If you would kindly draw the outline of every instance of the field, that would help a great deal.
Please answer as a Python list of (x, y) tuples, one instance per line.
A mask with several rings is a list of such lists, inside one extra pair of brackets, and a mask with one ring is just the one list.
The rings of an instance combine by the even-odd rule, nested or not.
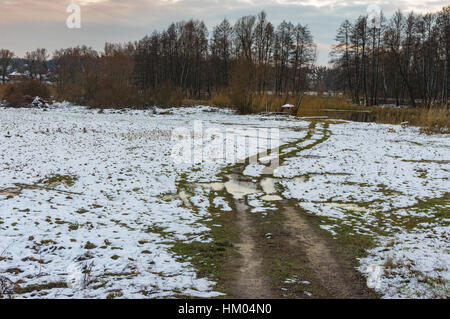
[[(51, 110), (0, 108), (0, 297), (25, 298), (353, 298), (448, 298), (450, 274), (450, 192), (450, 140), (447, 134), (428, 135), (420, 133), (419, 128), (392, 125), (277, 116), (237, 115), (231, 111), (207, 107), (145, 110), (93, 110), (58, 102)], [(179, 152), (189, 150), (188, 161), (180, 161)]]

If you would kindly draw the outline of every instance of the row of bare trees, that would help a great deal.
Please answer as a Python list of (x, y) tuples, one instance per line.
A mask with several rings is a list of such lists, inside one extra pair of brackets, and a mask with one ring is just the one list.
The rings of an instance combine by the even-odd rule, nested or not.
[(134, 68), (133, 47), (106, 43), (104, 52), (100, 53), (92, 49), (85, 46), (58, 50), (54, 52), (53, 61), (52, 72), (56, 86), (57, 95), (62, 98), (79, 103), (97, 107), (112, 107), (139, 106), (141, 99), (133, 82), (134, 74)]
[(347, 20), (343, 23), (338, 30), (336, 38), (337, 43), (333, 49), (331, 61), (335, 68), (329, 72), (335, 80), (335, 88), (349, 93), (355, 103), (367, 105), (376, 105), (380, 103), (410, 104), (414, 106), (420, 104), (430, 107), (437, 104), (448, 106), (449, 94), (450, 72), (449, 66), (450, 58), (450, 6), (437, 13), (421, 14), (412, 13), (405, 15), (398, 10), (389, 20), (382, 13), (374, 20), (369, 20), (367, 16), (361, 16), (353, 23)]
[[(214, 92), (230, 91), (234, 90), (236, 94), (264, 94), (269, 91), (282, 95), (294, 94), (308, 89), (310, 82), (316, 56), (316, 48), (310, 30), (307, 26), (284, 21), (276, 27), (267, 18), (265, 12), (256, 15), (242, 17), (233, 25), (226, 19), (214, 27), (211, 33), (202, 21), (193, 20), (174, 23), (162, 32), (155, 32), (139, 41), (122, 44), (106, 44), (104, 52), (98, 52), (85, 46), (56, 50), (50, 62), (48, 52), (44, 49), (27, 52), (23, 61), (23, 70), (30, 78), (38, 80), (47, 79), (45, 75), (50, 75), (56, 86), (58, 97), (73, 101), (98, 106), (102, 105), (113, 107), (122, 104), (135, 104), (138, 100), (145, 104), (153, 102), (173, 94), (193, 98), (211, 97)], [(0, 50), (0, 68), (2, 79), (4, 82), (14, 54), (8, 50)]]
[[(192, 96), (200, 97), (201, 93), (228, 87), (235, 72), (248, 72), (252, 81), (249, 85), (262, 92), (268, 90), (274, 91), (281, 94), (287, 91), (300, 91), (307, 86), (308, 75), (315, 59), (316, 50), (311, 33), (308, 27), (300, 24), (296, 25), (284, 21), (277, 27), (268, 21), (265, 13), (261, 12), (258, 16), (246, 16), (241, 18), (233, 25), (226, 19), (214, 27), (210, 37), (204, 22), (193, 20), (170, 25), (168, 29), (162, 32), (155, 32), (135, 44), (136, 82), (140, 89), (146, 89), (157, 86), (166, 81), (174, 83)], [(237, 70), (243, 66), (245, 70)]]
[[(22, 70), (28, 77), (38, 80), (49, 79), (55, 82), (58, 96), (75, 102), (99, 106), (119, 106), (124, 103), (130, 105), (138, 100), (145, 104), (155, 102), (171, 94), (176, 94), (193, 98), (210, 97), (214, 92), (225, 91), (233, 91), (237, 94), (264, 94), (269, 91), (281, 95), (296, 94), (309, 88), (316, 55), (316, 47), (308, 26), (284, 21), (276, 27), (267, 18), (265, 12), (239, 18), (233, 26), (226, 18), (209, 32), (203, 21), (192, 20), (174, 23), (162, 32), (155, 32), (139, 41), (122, 44), (106, 44), (102, 53), (85, 46), (56, 50), (49, 62), (49, 53), (44, 49), (27, 52), (23, 61)], [(8, 50), (0, 50), (0, 70), (4, 82), (11, 64), (14, 54)]]
[[(138, 98), (143, 104), (160, 103), (162, 99), (170, 102), (170, 95), (197, 98), (210, 97), (212, 93), (236, 87), (235, 91), (245, 90), (252, 94), (270, 91), (280, 94), (296, 93), (307, 89), (316, 54), (316, 48), (309, 28), (300, 24), (296, 25), (289, 22), (283, 22), (277, 27), (268, 21), (265, 13), (261, 12), (258, 16), (247, 16), (240, 19), (233, 25), (226, 19), (214, 27), (210, 34), (204, 22), (193, 20), (174, 23), (162, 32), (155, 32), (139, 41), (122, 44), (106, 44), (104, 52), (100, 53), (87, 47), (80, 47), (58, 50), (53, 54), (52, 73), (57, 84), (58, 95), (70, 100), (93, 105), (102, 105), (115, 106), (124, 103), (129, 105), (137, 103)], [(124, 96), (134, 96), (128, 99)]]

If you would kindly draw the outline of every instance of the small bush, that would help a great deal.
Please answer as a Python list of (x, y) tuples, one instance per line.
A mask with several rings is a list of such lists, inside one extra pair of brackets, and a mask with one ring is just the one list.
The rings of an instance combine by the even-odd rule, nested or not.
[(213, 95), (210, 101), (211, 106), (226, 108), (231, 108), (232, 103), (230, 98), (228, 94), (225, 92), (218, 92), (218, 93)]
[(34, 97), (38, 96), (43, 99), (50, 99), (50, 89), (44, 84), (39, 81), (35, 80), (23, 81), (25, 82), (14, 83), (7, 85), (5, 89), (4, 88), (3, 99), (7, 100), (9, 106), (16, 107), (22, 106), (26, 103), (24, 97), (28, 95)]
[(430, 109), (426, 108), (371, 108), (374, 117), (377, 123), (395, 124), (399, 124), (403, 122), (408, 122), (409, 125), (422, 127), (426, 133), (448, 133), (450, 128), (450, 111), (445, 108), (434, 108)]
[(4, 98), (7, 99), (7, 104), (12, 107), (17, 107), (25, 105), (25, 103), (24, 94), (18, 91), (10, 91), (6, 97), (6, 94)]
[(0, 99), (2, 99), (4, 95), (5, 91), (7, 87), (7, 85), (0, 85)]
[(146, 105), (149, 105), (163, 107), (179, 107), (183, 105), (184, 95), (181, 89), (177, 87), (170, 82), (166, 82), (153, 89), (150, 89), (145, 92), (143, 100)]
[(93, 95), (91, 99), (87, 102), (88, 106), (101, 109), (106, 108), (120, 108), (131, 107), (136, 108), (140, 107), (142, 103), (136, 88), (132, 86), (119, 86), (105, 85), (97, 90)]

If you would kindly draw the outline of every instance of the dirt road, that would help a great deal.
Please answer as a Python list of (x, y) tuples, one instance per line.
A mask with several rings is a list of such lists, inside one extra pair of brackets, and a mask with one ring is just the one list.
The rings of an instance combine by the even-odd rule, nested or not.
[[(233, 297), (240, 298), (370, 298), (374, 295), (369, 291), (363, 278), (355, 271), (352, 261), (347, 258), (331, 239), (324, 236), (315, 226), (308, 222), (308, 216), (294, 203), (283, 199), (280, 192), (269, 194), (273, 199), (278, 197), (283, 200), (277, 201), (277, 211), (270, 211), (270, 216), (263, 219), (249, 212), (248, 196), (242, 196), (242, 189), (239, 198), (234, 198), (234, 204), (236, 212), (236, 226), (240, 235), (240, 240), (235, 245), (241, 257), (240, 266), (228, 284), (228, 288)], [(312, 127), (307, 137), (296, 143), (303, 145), (298, 151), (315, 146), (327, 139), (329, 133), (326, 128), (322, 125), (323, 138), (312, 140), (309, 144), (305, 142), (318, 131), (316, 123)], [(229, 175), (235, 184), (248, 185), (248, 178), (242, 175), (246, 165), (240, 165), (233, 168), (233, 175)], [(269, 163), (253, 188), (259, 190), (265, 189), (265, 185), (261, 185), (262, 181), (273, 178), (273, 171), (275, 167)], [(280, 164), (291, 155), (289, 154), (281, 158)], [(230, 196), (237, 197), (231, 191)]]

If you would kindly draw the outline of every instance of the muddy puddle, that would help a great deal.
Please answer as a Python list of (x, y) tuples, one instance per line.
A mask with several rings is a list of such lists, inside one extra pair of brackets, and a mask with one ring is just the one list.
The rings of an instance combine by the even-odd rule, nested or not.
[(277, 195), (276, 185), (277, 179), (273, 178), (263, 178), (260, 183), (261, 186), (263, 190), (266, 195), (262, 197), (261, 196), (261, 200), (266, 201), (280, 201), (284, 199), (281, 196)]
[[(277, 194), (276, 184), (278, 181), (278, 179), (265, 177), (259, 182), (254, 182), (242, 179), (238, 174), (232, 174), (227, 176), (228, 181), (224, 183), (218, 183), (218, 182), (206, 184), (195, 184), (197, 185), (215, 191), (219, 191), (226, 190), (226, 192), (232, 196), (234, 200), (245, 200), (246, 197), (250, 195), (261, 193), (261, 189), (264, 194), (261, 198), (261, 200), (266, 201), (281, 201), (283, 198)], [(258, 186), (259, 183), (260, 189)]]
[(196, 184), (199, 186), (210, 189), (214, 191), (221, 191), (225, 189), (235, 200), (243, 200), (246, 196), (254, 194), (259, 193), (259, 191), (257, 187), (257, 183), (252, 182), (247, 180), (242, 180), (238, 175), (232, 174), (227, 176), (228, 181), (224, 183), (217, 182), (204, 184)]
[(257, 187), (255, 183), (243, 181), (240, 180), (238, 176), (231, 175), (233, 176), (229, 176), (230, 180), (224, 184), (226, 191), (231, 195), (232, 195), (235, 200), (241, 200), (245, 199), (246, 196), (257, 193), (259, 192)]

